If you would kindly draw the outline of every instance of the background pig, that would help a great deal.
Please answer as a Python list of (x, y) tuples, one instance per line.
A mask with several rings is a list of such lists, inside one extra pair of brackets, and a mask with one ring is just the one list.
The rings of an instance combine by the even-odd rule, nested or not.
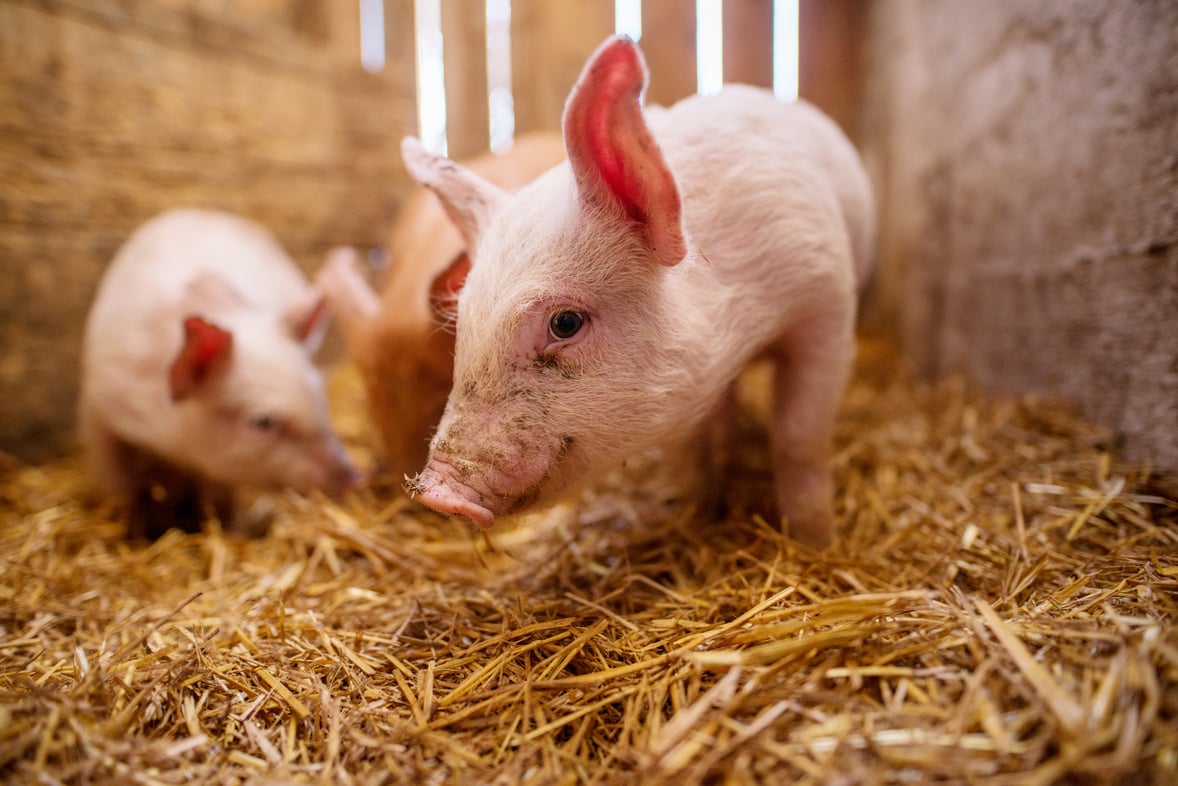
[(230, 522), (235, 488), (288, 486), (339, 492), (352, 482), (355, 474), (329, 423), (322, 378), (309, 358), (321, 337), (325, 312), (320, 298), (271, 235), (258, 225), (225, 213), (190, 209), (167, 212), (139, 228), (119, 251), (102, 279), (85, 327), (78, 426), (98, 486), (105, 494), (126, 496), (132, 506), (132, 533), (155, 536), (171, 525), (192, 529), (209, 511)]
[(834, 414), (853, 356), (857, 283), (866, 275), (874, 231), (869, 183), (856, 153), (832, 121), (805, 103), (781, 104), (767, 91), (734, 85), (714, 97), (692, 97), (645, 119), (639, 102), (647, 74), (640, 52), (630, 40), (616, 37), (603, 44), (586, 65), (564, 108), (563, 131), (569, 161), (511, 196), (446, 160), (431, 156), (411, 137), (402, 146), (412, 176), (440, 195), (472, 246), (473, 267), (459, 296), (454, 385), (425, 468), (411, 485), (421, 501), (441, 511), (465, 516), (482, 526), (551, 496), (639, 450), (680, 440), (706, 423), (747, 361), (765, 351), (775, 360), (772, 450), (777, 503), (797, 539), (821, 547), (833, 537), (828, 463)]
[[(364, 383), (370, 413), (382, 439), (387, 467), (396, 481), (419, 470), (425, 463), (430, 439), (441, 416), (452, 381), (454, 347), (453, 318), (454, 296), (469, 266), (465, 241), (434, 194), (421, 188), (406, 202), (393, 227), (389, 242), (389, 266), (378, 296), (369, 286), (353, 249), (335, 249), (315, 281), (325, 294)], [(510, 151), (502, 155), (487, 154), (464, 163), (467, 167), (501, 188), (514, 191), (565, 158), (561, 137), (554, 133), (535, 133), (519, 137)]]

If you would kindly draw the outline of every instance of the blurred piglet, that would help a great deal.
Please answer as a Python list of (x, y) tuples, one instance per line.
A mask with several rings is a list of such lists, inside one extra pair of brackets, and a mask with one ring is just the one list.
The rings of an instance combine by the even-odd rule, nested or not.
[(131, 505), (131, 534), (155, 537), (171, 526), (192, 530), (211, 512), (228, 525), (233, 516), (236, 489), (290, 487), (340, 493), (356, 480), (355, 472), (330, 425), (322, 377), (310, 359), (322, 336), (327, 315), (321, 298), (271, 235), (260, 226), (228, 213), (184, 208), (161, 214), (138, 229), (118, 252), (102, 280), (85, 327), (78, 426), (100, 492), (125, 498)]
[[(453, 318), (454, 300), (469, 267), (466, 243), (434, 194), (421, 188), (406, 203), (393, 226), (389, 242), (389, 267), (378, 296), (369, 286), (352, 248), (333, 249), (315, 282), (325, 295), (364, 383), (370, 413), (383, 441), (385, 464), (396, 481), (417, 472), (426, 461), (430, 439), (441, 416), (452, 381), (454, 346)], [(502, 155), (486, 154), (464, 164), (502, 189), (514, 191), (564, 159), (562, 138), (556, 133), (533, 133), (519, 137), (510, 151)]]
[(819, 547), (832, 541), (832, 487), (828, 468), (835, 412), (853, 359), (857, 288), (868, 270), (874, 227), (871, 188), (856, 152), (834, 123), (806, 103), (781, 104), (769, 91), (732, 85), (714, 97), (694, 97), (645, 117), (641, 105), (647, 68), (634, 42), (613, 37), (596, 50), (566, 102), (562, 127), (569, 161), (512, 196), (407, 138), (402, 152), (413, 177), (439, 194), (472, 248), (472, 268), (459, 295), (454, 383), (425, 468), (410, 484), (418, 499), (440, 511), (464, 516), (481, 526), (545, 500), (647, 448), (673, 445), (704, 428), (749, 359), (767, 353), (775, 362), (772, 454), (777, 503), (795, 538)]

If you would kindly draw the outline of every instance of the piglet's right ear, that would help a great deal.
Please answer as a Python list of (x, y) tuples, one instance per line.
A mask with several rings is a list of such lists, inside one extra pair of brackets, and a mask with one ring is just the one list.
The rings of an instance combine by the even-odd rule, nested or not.
[(477, 246), (478, 240), (490, 219), (507, 199), (507, 192), (460, 165), (446, 158), (429, 153), (417, 138), (409, 136), (402, 140), (401, 150), (406, 169), (414, 180), (437, 195), (449, 217), (461, 232), (472, 252)]
[(678, 264), (687, 253), (681, 215), (681, 201), (676, 180), (645, 121), (640, 100), (647, 81), (646, 64), (638, 47), (626, 37), (614, 37), (603, 43), (587, 62), (565, 105), (562, 125), (568, 157), (582, 201), (611, 207), (644, 236), (656, 262), (669, 266)]
[(213, 374), (227, 362), (231, 353), (233, 341), (232, 333), (198, 316), (192, 316), (184, 320), (185, 341), (170, 368), (169, 377), (172, 401), (180, 401), (192, 394)]

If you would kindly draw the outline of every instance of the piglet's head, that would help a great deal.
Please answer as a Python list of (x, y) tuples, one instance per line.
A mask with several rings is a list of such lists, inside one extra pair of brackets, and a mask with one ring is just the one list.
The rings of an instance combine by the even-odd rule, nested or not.
[(235, 320), (233, 330), (197, 313), (182, 319), (183, 341), (169, 368), (169, 391), (183, 431), (182, 443), (189, 460), (204, 476), (229, 486), (276, 487), (289, 486), (304, 491), (319, 487), (330, 493), (340, 493), (359, 479), (330, 424), (322, 378), (310, 360), (309, 349), (321, 339), (325, 314), (315, 297), (293, 308), (281, 319), (244, 316)]
[(466, 517), (481, 526), (554, 495), (633, 450), (659, 441), (675, 417), (666, 400), (683, 386), (681, 336), (691, 334), (690, 320), (668, 306), (664, 291), (668, 276), (690, 253), (682, 226), (679, 191), (672, 173), (645, 122), (640, 104), (647, 74), (641, 53), (629, 38), (611, 38), (589, 59), (566, 104), (562, 126), (568, 162), (510, 196), (449, 160), (428, 154), (413, 137), (403, 141), (403, 158), (413, 178), (436, 192), (470, 245), (471, 268), (458, 298), (454, 382), (425, 470), (408, 483), (410, 491), (431, 508)]

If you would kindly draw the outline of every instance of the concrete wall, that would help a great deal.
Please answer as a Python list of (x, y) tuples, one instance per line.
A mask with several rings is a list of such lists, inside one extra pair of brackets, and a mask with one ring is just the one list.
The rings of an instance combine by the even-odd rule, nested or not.
[(1021, 0), (875, 0), (868, 17), (862, 140), (881, 192), (881, 266), (868, 323), (895, 326), (920, 370), (933, 377), (963, 371), (996, 392), (1043, 391), (1065, 395), (1090, 417), (1119, 431), (1128, 457), (1178, 471), (1178, 4), (1170, 0), (1048, 0), (1040, 3)]

